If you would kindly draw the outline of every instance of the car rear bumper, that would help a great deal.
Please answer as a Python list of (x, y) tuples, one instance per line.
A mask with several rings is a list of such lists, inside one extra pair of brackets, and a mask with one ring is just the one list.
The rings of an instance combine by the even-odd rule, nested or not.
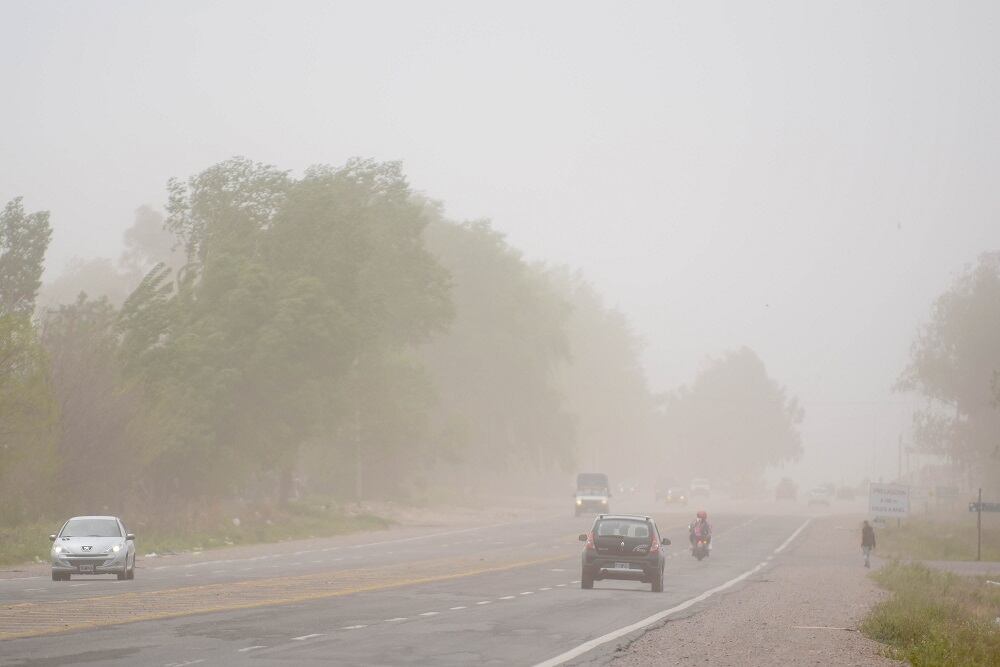
[[(601, 556), (585, 560), (583, 564), (583, 569), (586, 574), (596, 580), (607, 579), (649, 581), (657, 574), (661, 566), (659, 560), (636, 560), (617, 558), (610, 558)], [(628, 569), (616, 567), (620, 563), (625, 563), (629, 565)]]

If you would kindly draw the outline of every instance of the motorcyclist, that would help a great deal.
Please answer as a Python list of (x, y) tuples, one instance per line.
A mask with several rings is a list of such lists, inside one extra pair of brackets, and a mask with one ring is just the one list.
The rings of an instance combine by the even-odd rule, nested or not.
[(689, 525), (689, 537), (692, 547), (695, 545), (697, 540), (701, 540), (710, 546), (711, 542), (711, 527), (707, 518), (707, 512), (704, 510), (699, 510), (696, 515), (696, 520)]

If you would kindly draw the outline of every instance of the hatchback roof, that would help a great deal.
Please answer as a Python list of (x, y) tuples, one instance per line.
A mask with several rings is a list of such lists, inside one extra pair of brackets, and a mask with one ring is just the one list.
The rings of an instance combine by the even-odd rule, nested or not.
[(75, 516), (70, 518), (69, 520), (82, 519), (104, 519), (117, 520), (118, 517), (114, 516), (106, 515), (95, 515), (91, 516)]
[(600, 520), (606, 519), (617, 520), (628, 520), (647, 521), (651, 520), (649, 516), (643, 515), (615, 514), (602, 514), (597, 517)]

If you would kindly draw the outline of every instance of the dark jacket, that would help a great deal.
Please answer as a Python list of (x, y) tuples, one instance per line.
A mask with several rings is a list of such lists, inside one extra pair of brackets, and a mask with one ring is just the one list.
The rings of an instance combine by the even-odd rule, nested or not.
[(863, 547), (867, 546), (875, 548), (876, 545), (875, 534), (873, 527), (868, 525), (862, 527), (862, 540), (861, 544)]

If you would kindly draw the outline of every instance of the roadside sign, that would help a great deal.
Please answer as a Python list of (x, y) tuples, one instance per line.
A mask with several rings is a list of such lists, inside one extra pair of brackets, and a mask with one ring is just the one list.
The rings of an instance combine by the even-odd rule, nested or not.
[(899, 518), (909, 516), (909, 487), (905, 485), (893, 484), (871, 483), (869, 489), (869, 514), (876, 517), (892, 517)]
[(992, 502), (969, 502), (969, 512), (1000, 512), (1000, 503)]

